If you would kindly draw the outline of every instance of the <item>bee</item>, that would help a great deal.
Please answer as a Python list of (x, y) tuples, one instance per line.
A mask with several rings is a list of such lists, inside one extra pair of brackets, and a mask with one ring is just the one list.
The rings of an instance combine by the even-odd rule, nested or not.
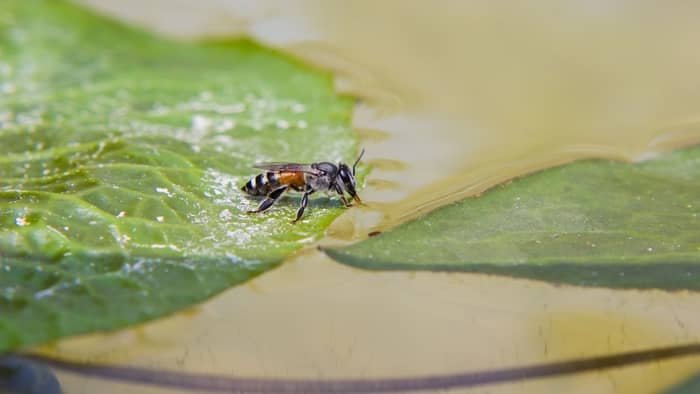
[(356, 191), (356, 182), (355, 177), (356, 167), (364, 154), (364, 148), (353, 165), (351, 171), (348, 165), (342, 162), (336, 164), (329, 162), (320, 162), (308, 164), (277, 162), (257, 163), (252, 166), (265, 171), (251, 178), (242, 186), (241, 190), (251, 196), (266, 196), (256, 209), (248, 212), (252, 214), (262, 212), (270, 208), (286, 191), (291, 190), (303, 193), (300, 205), (296, 213), (296, 217), (291, 223), (295, 223), (301, 218), (308, 203), (309, 196), (319, 190), (329, 195), (338, 194), (345, 207), (353, 206), (345, 197), (346, 192), (358, 205), (362, 202)]

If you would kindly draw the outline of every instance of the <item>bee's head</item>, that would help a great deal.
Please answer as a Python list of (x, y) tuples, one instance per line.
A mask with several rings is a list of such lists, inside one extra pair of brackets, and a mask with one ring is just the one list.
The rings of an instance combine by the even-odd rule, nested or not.
[(341, 180), (343, 184), (344, 188), (357, 203), (361, 203), (361, 200), (357, 194), (356, 189), (356, 181), (355, 179), (356, 167), (364, 153), (364, 149), (353, 165), (352, 170), (344, 163), (339, 163), (338, 170), (338, 176)]

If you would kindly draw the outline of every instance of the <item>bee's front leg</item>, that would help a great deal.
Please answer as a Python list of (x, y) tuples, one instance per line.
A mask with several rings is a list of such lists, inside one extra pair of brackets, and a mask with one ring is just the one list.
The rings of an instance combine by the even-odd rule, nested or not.
[(342, 190), (338, 184), (335, 184), (335, 190), (338, 194), (339, 195), (342, 202), (346, 208), (348, 208), (352, 206), (352, 203), (348, 202)]
[(352, 207), (354, 205), (350, 202), (348, 202), (344, 195), (341, 195), (340, 198), (342, 202), (346, 208)]

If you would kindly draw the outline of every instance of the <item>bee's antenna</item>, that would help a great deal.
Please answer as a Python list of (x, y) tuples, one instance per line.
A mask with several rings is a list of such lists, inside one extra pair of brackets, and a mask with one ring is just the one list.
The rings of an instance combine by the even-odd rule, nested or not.
[(356, 168), (357, 165), (363, 156), (365, 152), (364, 148), (363, 148), (359, 156), (355, 162), (353, 166), (353, 176), (355, 176)]

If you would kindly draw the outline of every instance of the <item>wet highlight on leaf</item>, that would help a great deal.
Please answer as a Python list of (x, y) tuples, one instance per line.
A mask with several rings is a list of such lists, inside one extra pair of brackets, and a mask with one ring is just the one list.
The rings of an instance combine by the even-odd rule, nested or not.
[(298, 207), (298, 198), (286, 198), (264, 215), (244, 214), (260, 202), (244, 196), (239, 187), (256, 171), (249, 167), (256, 161), (283, 160), (309, 162), (320, 160), (350, 160), (357, 154), (357, 144), (348, 127), (352, 100), (335, 96), (331, 78), (247, 41), (198, 44), (174, 42), (152, 36), (95, 15), (63, 1), (7, 0), (0, 9), (0, 252), (0, 352), (74, 334), (115, 329), (167, 314), (201, 301), (279, 264), (285, 257), (318, 236), (342, 210), (338, 202), (319, 198), (295, 226), (288, 222)]
[(455, 271), (493, 274), (585, 286), (601, 286), (615, 288), (647, 288), (700, 290), (700, 147), (696, 146), (665, 154), (648, 161), (632, 164), (601, 160), (581, 161), (539, 172), (496, 187), (482, 195), (444, 207), (395, 229), (346, 247), (325, 249), (326, 253), (339, 262), (368, 269)]

